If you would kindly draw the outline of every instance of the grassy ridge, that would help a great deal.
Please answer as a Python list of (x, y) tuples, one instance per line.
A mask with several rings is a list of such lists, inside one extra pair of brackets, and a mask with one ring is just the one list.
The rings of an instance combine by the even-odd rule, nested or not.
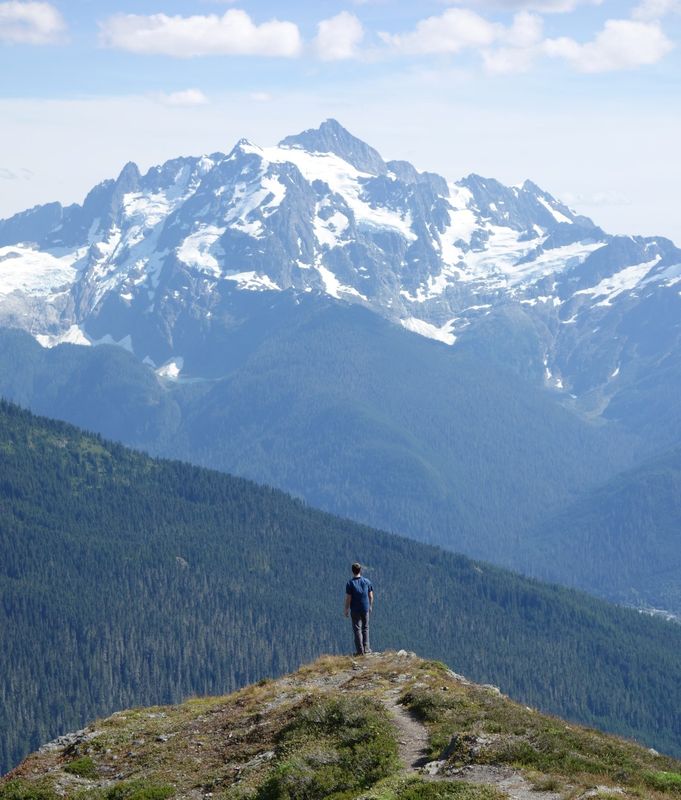
[[(226, 800), (505, 800), (510, 782), (520, 791), (512, 796), (575, 800), (586, 798), (633, 800), (660, 800), (681, 795), (681, 763), (628, 742), (551, 717), (511, 701), (492, 688), (469, 683), (438, 662), (425, 661), (402, 650), (356, 661), (346, 657), (325, 657), (278, 681), (262, 681), (229, 696), (194, 699), (177, 706), (130, 709), (116, 714), (31, 757), (0, 784), (0, 800), (164, 800), (168, 798), (213, 797)], [(428, 749), (430, 780), (405, 760), (405, 732), (397, 719), (411, 714)]]

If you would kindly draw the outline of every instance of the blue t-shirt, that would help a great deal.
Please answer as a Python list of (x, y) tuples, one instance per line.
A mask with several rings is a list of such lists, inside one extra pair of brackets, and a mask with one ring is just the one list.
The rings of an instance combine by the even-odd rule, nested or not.
[(351, 596), (350, 610), (356, 613), (367, 612), (370, 608), (369, 592), (373, 592), (373, 587), (370, 581), (366, 578), (362, 576), (357, 576), (349, 580), (346, 585), (346, 594)]

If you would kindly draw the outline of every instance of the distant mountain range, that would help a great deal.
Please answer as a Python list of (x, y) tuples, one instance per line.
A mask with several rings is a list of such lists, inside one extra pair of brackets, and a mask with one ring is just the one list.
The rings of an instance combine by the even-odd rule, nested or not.
[[(246, 475), (289, 490), (326, 509), (470, 553), (593, 588), (595, 582), (580, 583), (582, 553), (562, 549), (569, 563), (535, 542), (553, 542), (554, 521), (575, 503), (589, 502), (587, 492), (681, 443), (681, 251), (666, 238), (611, 236), (529, 181), (513, 188), (475, 174), (454, 182), (399, 161), (389, 161), (330, 119), (317, 128), (264, 148), (242, 140), (227, 154), (175, 159), (142, 175), (133, 163), (91, 191), (82, 205), (45, 204), (0, 222), (0, 325), (17, 330), (2, 333), (0, 392), (40, 412), (68, 419), (140, 447)], [(647, 587), (623, 585), (606, 565), (598, 592), (652, 604), (664, 602), (652, 580)], [(635, 536), (630, 559), (644, 557), (643, 544)], [(119, 344), (118, 349), (58, 345)]]

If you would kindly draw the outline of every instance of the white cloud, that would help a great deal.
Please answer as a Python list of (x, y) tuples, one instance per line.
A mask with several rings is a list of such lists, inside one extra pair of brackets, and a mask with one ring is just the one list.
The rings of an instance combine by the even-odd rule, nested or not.
[(603, 29), (593, 41), (582, 44), (568, 37), (546, 40), (543, 49), (548, 55), (563, 58), (572, 64), (579, 72), (592, 73), (627, 69), (656, 63), (673, 49), (673, 44), (665, 35), (657, 22), (645, 22), (633, 20), (608, 20)]
[(294, 57), (301, 52), (301, 38), (297, 25), (290, 22), (273, 20), (257, 25), (244, 10), (230, 9), (224, 15), (170, 16), (161, 13), (148, 16), (129, 14), (121, 14), (110, 17), (101, 24), (101, 40), (104, 45), (137, 53), (158, 54), (182, 57), (213, 55), (252, 55)]
[(543, 21), (541, 17), (526, 11), (521, 11), (515, 15), (512, 25), (501, 33), (499, 37), (499, 46), (495, 49), (487, 49), (483, 51), (483, 62), (486, 71), (493, 74), (502, 74), (524, 72), (529, 71), (533, 65), (535, 60), (541, 53), (541, 44), (543, 37)]
[(604, 0), (445, 0), (451, 4), (464, 5), (474, 5), (478, 7), (499, 10), (526, 10), (547, 13), (564, 13), (573, 11), (580, 5), (600, 5)]
[(250, 94), (250, 98), (255, 101), (261, 103), (265, 103), (270, 102), (275, 98), (271, 93), (263, 91), (257, 91)]
[(456, 54), (468, 49), (480, 51), (486, 71), (493, 73), (521, 72), (530, 69), (536, 57), (541, 54), (541, 45), (543, 34), (543, 19), (536, 14), (526, 11), (521, 11), (514, 15), (512, 24), (508, 26), (487, 20), (473, 11), (465, 9), (449, 9), (439, 16), (427, 18), (419, 22), (413, 31), (405, 34), (379, 34), (384, 43), (398, 52), (412, 55), (437, 54)]
[(159, 101), (165, 105), (180, 107), (190, 107), (204, 105), (208, 103), (208, 98), (201, 90), (194, 88), (168, 93), (160, 93), (157, 97)]
[(358, 55), (358, 47), (364, 36), (364, 30), (358, 18), (354, 14), (344, 11), (334, 17), (320, 22), (318, 26), (318, 32), (313, 44), (316, 54), (323, 60), (339, 60), (353, 58)]
[(486, 71), (492, 74), (503, 74), (527, 72), (531, 69), (538, 53), (536, 48), (504, 47), (483, 52), (483, 62)]
[(543, 34), (543, 22), (542, 18), (535, 14), (525, 11), (515, 14), (512, 25), (504, 35), (505, 41), (511, 46), (519, 48), (527, 48), (536, 45), (542, 40)]
[(471, 10), (465, 9), (448, 9), (442, 15), (430, 17), (419, 21), (414, 31), (404, 34), (379, 33), (383, 42), (398, 51), (410, 54), (454, 54), (468, 48), (489, 46), (497, 39), (504, 26), (490, 22)]
[(648, 21), (660, 19), (671, 13), (681, 14), (681, 0), (643, 0), (634, 9), (632, 13), (632, 17), (637, 20)]
[(58, 40), (60, 36), (66, 28), (65, 23), (58, 10), (48, 2), (20, 2), (14, 0), (9, 2), (0, 2), (0, 41), (37, 45), (51, 43)]
[[(416, 55), (456, 54), (466, 50), (478, 51), (486, 72), (493, 74), (503, 74), (529, 71), (537, 59), (547, 56), (562, 58), (579, 72), (593, 73), (629, 69), (657, 63), (675, 47), (665, 34), (657, 20), (625, 19), (608, 20), (592, 41), (581, 43), (570, 37), (544, 39), (542, 17), (525, 9), (516, 13), (510, 26), (488, 20), (470, 9), (450, 8), (440, 15), (421, 20), (412, 31), (402, 34), (378, 34), (384, 43), (398, 53)], [(675, 8), (671, 0), (644, 0), (637, 10), (641, 13), (645, 3), (647, 11)], [(681, 0), (674, 0), (675, 4), (681, 5)], [(509, 7), (517, 3), (506, 2)]]

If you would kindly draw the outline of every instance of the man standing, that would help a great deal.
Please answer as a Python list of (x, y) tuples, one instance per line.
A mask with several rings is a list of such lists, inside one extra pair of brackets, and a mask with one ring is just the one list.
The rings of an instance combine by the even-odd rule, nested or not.
[(369, 642), (369, 616), (373, 608), (374, 594), (373, 587), (370, 581), (361, 575), (361, 565), (353, 562), (352, 567), (353, 577), (346, 583), (346, 590), (344, 612), (345, 616), (351, 615), (354, 636), (355, 654), (360, 655), (371, 653)]

